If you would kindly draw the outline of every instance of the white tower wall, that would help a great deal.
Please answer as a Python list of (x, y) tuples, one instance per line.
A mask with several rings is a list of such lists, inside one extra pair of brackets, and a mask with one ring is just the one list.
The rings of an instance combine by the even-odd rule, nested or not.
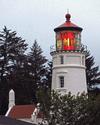
[[(53, 58), (53, 66), (52, 83), (52, 89), (55, 90), (56, 90), (62, 94), (66, 94), (66, 93), (70, 92), (74, 95), (77, 95), (78, 91), (80, 93), (85, 92), (87, 93), (86, 77), (85, 66), (85, 54), (80, 52), (73, 52), (75, 51), (71, 52), (67, 52), (63, 51), (64, 52), (55, 52), (51, 53), (51, 54)], [(60, 77), (63, 76), (64, 78), (64, 85), (65, 86), (61, 87), (60, 82)], [(61, 55), (63, 58), (63, 64), (61, 64)]]

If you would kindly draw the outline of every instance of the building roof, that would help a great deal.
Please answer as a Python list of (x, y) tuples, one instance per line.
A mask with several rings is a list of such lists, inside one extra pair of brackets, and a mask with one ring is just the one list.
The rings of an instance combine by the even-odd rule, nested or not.
[(66, 22), (62, 24), (53, 30), (56, 32), (58, 32), (64, 30), (73, 30), (82, 31), (82, 28), (78, 26), (70, 21), (71, 15), (70, 14), (66, 14), (65, 18), (66, 16)]
[(36, 125), (31, 123), (30, 123), (18, 120), (15, 120), (15, 119), (3, 116), (0, 116), (0, 125)]
[(30, 118), (33, 112), (34, 112), (35, 106), (33, 105), (16, 105), (12, 107), (8, 115), (9, 117), (18, 119), (21, 118)]
[[(31, 118), (32, 113), (33, 114), (35, 107), (34, 103), (33, 105), (17, 105), (13, 106), (7, 115), (9, 117), (17, 119), (27, 118)], [(38, 115), (38, 118), (43, 118), (43, 113), (40, 112)]]

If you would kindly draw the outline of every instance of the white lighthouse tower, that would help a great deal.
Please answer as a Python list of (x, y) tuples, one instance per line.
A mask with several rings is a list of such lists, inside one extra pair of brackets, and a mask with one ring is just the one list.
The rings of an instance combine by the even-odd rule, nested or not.
[(56, 40), (55, 49), (52, 49), (51, 52), (53, 63), (52, 83), (52, 90), (54, 90), (60, 92), (61, 94), (65, 94), (71, 91), (72, 95), (77, 95), (78, 91), (79, 93), (86, 92), (87, 94), (86, 76), (85, 68), (86, 70), (85, 63), (85, 52), (83, 52), (81, 51), (82, 47), (81, 38), (81, 34), (82, 28), (77, 26), (78, 25), (73, 24), (70, 20), (71, 16), (70, 14), (66, 14), (66, 22), (58, 27), (54, 29), (54, 30), (56, 34)]

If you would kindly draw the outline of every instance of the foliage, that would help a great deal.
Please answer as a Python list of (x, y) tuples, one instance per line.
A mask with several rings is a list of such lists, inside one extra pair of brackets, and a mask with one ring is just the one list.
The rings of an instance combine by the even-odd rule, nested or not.
[(46, 69), (45, 78), (43, 82), (43, 84), (44, 82), (43, 87), (48, 89), (51, 90), (52, 76), (52, 61), (51, 61), (47, 63), (47, 65)]
[(31, 50), (28, 55), (28, 61), (30, 65), (30, 73), (33, 77), (33, 80), (34, 90), (36, 90), (41, 86), (42, 86), (44, 78), (45, 78), (46, 70), (46, 65), (47, 59), (46, 59), (44, 55), (43, 57), (43, 52), (41, 48), (38, 44), (36, 40), (35, 40), (32, 47), (31, 46)]
[[(88, 96), (86, 94), (82, 93), (81, 95), (79, 94), (76, 96), (72, 96), (71, 93), (69, 93), (65, 95), (61, 95), (58, 93), (53, 91), (50, 98), (48, 100), (44, 101), (43, 101), (46, 96), (47, 95), (42, 96), (42, 101), (41, 105), (42, 109), (43, 110), (49, 124), (50, 125), (99, 125), (100, 123), (100, 118), (99, 120), (100, 114), (100, 96), (96, 97), (98, 98), (91, 97), (93, 98), (88, 98)], [(48, 101), (49, 103), (49, 104), (46, 102)], [(45, 105), (47, 104), (48, 104), (49, 105)], [(47, 107), (48, 106), (50, 107)]]
[(51, 90), (46, 88), (42, 88), (44, 87), (40, 88), (39, 87), (39, 91), (38, 89), (36, 96), (37, 94), (37, 99), (38, 101), (41, 105), (41, 113), (42, 111), (45, 117), (46, 115), (47, 120), (50, 116), (49, 114), (51, 102)]
[(26, 41), (24, 40), (23, 40), (19, 37), (16, 36), (16, 32), (14, 31), (12, 32), (5, 27), (4, 28), (0, 35), (0, 68), (1, 66), (0, 71), (0, 80), (2, 81), (5, 77), (6, 76), (8, 75), (13, 71), (16, 64), (17, 62), (18, 64), (18, 59), (19, 55), (22, 56), (25, 51), (27, 48), (26, 49), (27, 45), (28, 44), (23, 43)]
[(35, 102), (36, 102), (36, 93), (39, 87), (41, 88), (44, 87), (44, 88), (48, 85), (48, 81), (50, 85), (50, 81), (51, 77), (49, 79), (49, 65), (47, 68), (46, 64), (47, 60), (44, 55), (43, 57), (43, 52), (41, 48), (38, 44), (37, 41), (34, 41), (32, 48), (31, 46), (31, 51), (27, 54), (25, 54), (25, 53), (27, 49), (27, 45), (24, 40), (20, 37), (18, 37), (16, 32), (14, 31), (8, 30), (5, 26), (3, 30), (0, 34), (0, 114), (4, 114), (5, 113), (7, 109), (8, 99), (8, 93), (10, 89), (14, 89), (16, 96), (16, 104), (29, 104)]
[(81, 50), (81, 52), (84, 52), (85, 54), (86, 59), (85, 57), (86, 72), (86, 79), (88, 90), (90, 93), (92, 90), (92, 93), (97, 86), (98, 85), (100, 84), (100, 75), (99, 66), (95, 66), (95, 63), (94, 58), (91, 54), (89, 50), (86, 49), (88, 48), (82, 47)]
[(95, 66), (94, 57), (92, 56), (91, 55), (89, 51), (87, 51), (86, 54), (86, 75), (88, 88), (90, 88), (94, 86), (95, 85), (96, 85), (100, 84), (100, 74), (99, 67), (97, 66)]
[[(24, 59), (24, 52), (25, 52), (27, 48), (27, 44), (25, 44), (25, 40), (21, 40), (23, 39), (21, 37), (17, 37), (17, 33), (14, 31), (8, 30), (5, 26), (3, 30), (0, 34), (0, 94), (1, 92), (0, 97), (0, 113), (3, 114), (4, 114), (6, 108), (7, 109), (8, 96), (8, 92), (12, 85), (11, 86), (11, 81), (12, 83), (14, 82), (12, 78), (11, 80), (11, 75), (15, 74), (17, 68), (23, 66), (21, 65), (19, 59), (20, 61), (23, 57)], [(14, 88), (14, 83), (13, 86)]]
[[(76, 122), (78, 125), (78, 119), (82, 119), (80, 118), (83, 117), (82, 115), (85, 114), (84, 104), (88, 103), (87, 102), (87, 101), (84, 97), (84, 95), (81, 95), (81, 97), (79, 96), (75, 97), (70, 94), (72, 93), (68, 93), (68, 94), (63, 96), (59, 94), (55, 93), (53, 93), (53, 97), (51, 103), (51, 110), (52, 116), (50, 122), (51, 120), (51, 124), (56, 125), (56, 124), (63, 125), (67, 124), (70, 125), (74, 125)], [(81, 111), (81, 114), (80, 113)]]

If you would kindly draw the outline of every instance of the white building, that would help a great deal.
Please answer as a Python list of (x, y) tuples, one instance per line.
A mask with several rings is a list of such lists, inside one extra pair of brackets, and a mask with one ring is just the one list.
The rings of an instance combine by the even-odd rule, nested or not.
[(86, 92), (87, 94), (86, 76), (85, 68), (86, 70), (85, 63), (85, 52), (83, 52), (81, 51), (82, 47), (81, 38), (81, 34), (82, 28), (77, 26), (78, 25), (73, 24), (70, 20), (71, 16), (72, 15), (68, 14), (66, 16), (66, 22), (58, 27), (54, 29), (54, 30), (56, 34), (56, 38), (55, 49), (52, 49), (51, 52), (53, 62), (53, 66), (52, 83), (52, 89), (55, 90), (56, 90), (62, 94), (66, 94), (66, 93), (70, 92), (74, 95), (77, 95), (78, 91), (79, 93)]

